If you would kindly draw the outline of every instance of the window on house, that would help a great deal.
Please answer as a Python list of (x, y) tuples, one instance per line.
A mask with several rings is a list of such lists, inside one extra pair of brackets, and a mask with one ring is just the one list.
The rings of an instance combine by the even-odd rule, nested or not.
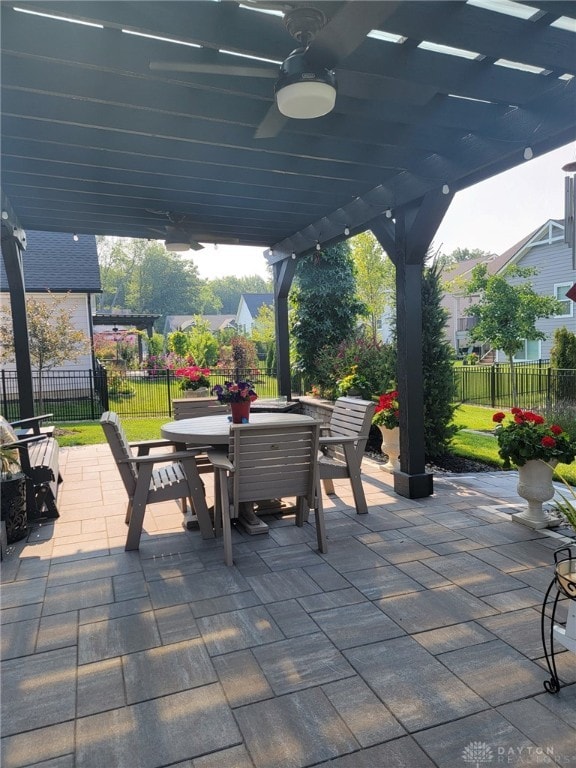
[(571, 283), (554, 284), (554, 295), (556, 299), (562, 303), (562, 310), (558, 313), (557, 317), (573, 317), (573, 302), (565, 296), (571, 285)]
[(533, 361), (540, 359), (540, 342), (537, 340), (524, 340), (521, 347), (514, 355), (513, 359), (518, 362), (523, 361)]

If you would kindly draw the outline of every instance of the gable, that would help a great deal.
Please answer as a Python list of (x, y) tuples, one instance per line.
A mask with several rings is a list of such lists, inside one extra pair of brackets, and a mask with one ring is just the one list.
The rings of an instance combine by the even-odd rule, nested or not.
[[(52, 292), (93, 293), (101, 292), (101, 284), (95, 235), (76, 235), (77, 240), (69, 233), (37, 231), (28, 231), (27, 236), (27, 247), (22, 256), (26, 293)], [(3, 260), (0, 260), (0, 283), (4, 291), (9, 290)]]

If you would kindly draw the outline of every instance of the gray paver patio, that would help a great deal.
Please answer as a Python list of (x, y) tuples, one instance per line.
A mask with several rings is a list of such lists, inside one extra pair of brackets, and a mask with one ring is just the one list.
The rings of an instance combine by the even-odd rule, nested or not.
[[(559, 674), (567, 684), (556, 697), (544, 692), (545, 669), (540, 641), (540, 606), (552, 574), (553, 552), (563, 541), (548, 532), (533, 531), (511, 521), (508, 513), (515, 504), (515, 473), (436, 477), (433, 497), (412, 501), (394, 495), (392, 477), (367, 459), (362, 470), (370, 514), (357, 517), (347, 481), (336, 482), (336, 496), (324, 498), (329, 552), (317, 553), (313, 520), (298, 530), (291, 518), (269, 517), (270, 535), (251, 537), (234, 530), (235, 567), (224, 567), (221, 540), (202, 541), (199, 532), (182, 530), (180, 513), (173, 502), (154, 506), (147, 511), (140, 551), (125, 553), (125, 501), (107, 445), (61, 450), (64, 480), (59, 499), (61, 519), (35, 526), (28, 540), (10, 546), (2, 565), (2, 768), (395, 768), (462, 768), (480, 745), (493, 764), (570, 766), (576, 764), (576, 655), (565, 651), (557, 656)], [(90, 504), (83, 501), (83, 478), (91, 484)], [(214, 489), (206, 476), (208, 501)]]

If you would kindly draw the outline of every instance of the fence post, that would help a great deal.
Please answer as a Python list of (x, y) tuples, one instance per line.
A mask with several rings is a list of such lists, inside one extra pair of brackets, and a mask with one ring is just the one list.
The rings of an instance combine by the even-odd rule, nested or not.
[(109, 396), (108, 392), (107, 369), (104, 365), (100, 367), (101, 381), (101, 388), (100, 393), (102, 405), (104, 410), (107, 411), (109, 410)]
[(89, 369), (90, 395), (90, 402), (91, 420), (95, 420), (95, 411), (94, 404), (95, 390), (93, 378), (93, 371)]
[(7, 394), (6, 389), (6, 382), (5, 371), (3, 368), (1, 372), (2, 384), (2, 390), (3, 408), (3, 412), (8, 419), (9, 414), (8, 413)]
[(167, 415), (170, 416), (172, 411), (171, 410), (171, 396), (170, 373), (170, 369), (166, 368), (167, 391)]
[(550, 409), (552, 405), (552, 368), (549, 366), (547, 369), (546, 397), (547, 404), (547, 408)]
[(491, 367), (490, 376), (490, 393), (491, 407), (494, 408), (496, 407), (496, 367), (497, 363), (493, 363)]

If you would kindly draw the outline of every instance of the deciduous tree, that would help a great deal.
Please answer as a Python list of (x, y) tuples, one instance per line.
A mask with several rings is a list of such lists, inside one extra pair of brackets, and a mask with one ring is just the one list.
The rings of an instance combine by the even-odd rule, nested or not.
[[(537, 294), (528, 279), (535, 274), (535, 269), (512, 266), (502, 273), (490, 275), (485, 264), (478, 264), (472, 271), (472, 276), (466, 287), (466, 294), (478, 297), (477, 302), (466, 310), (467, 314), (477, 318), (478, 323), (470, 332), (471, 340), (487, 343), (496, 350), (501, 349), (508, 358), (510, 366), (511, 388), (513, 402), (516, 406), (518, 402), (514, 356), (522, 346), (525, 340), (544, 340), (545, 334), (536, 328), (536, 321), (541, 318), (551, 317), (561, 311), (561, 303), (554, 298)], [(516, 282), (517, 278), (525, 282)]]
[(378, 331), (379, 323), (386, 308), (392, 303), (395, 291), (395, 268), (372, 233), (368, 231), (353, 237), (350, 242), (352, 257), (356, 267), (356, 277), (357, 297), (365, 305), (367, 314), (362, 319), (362, 324), (367, 331), (371, 341), (375, 343), (378, 339)]
[[(40, 411), (43, 409), (43, 384), (42, 373), (52, 368), (75, 360), (90, 349), (89, 337), (82, 331), (76, 328), (72, 319), (74, 312), (66, 307), (66, 298), (50, 295), (44, 300), (29, 295), (26, 300), (26, 307), (28, 323), (28, 337), (31, 363), (39, 372), (39, 386), (38, 395)], [(11, 314), (7, 309), (3, 309), (0, 316), (0, 362), (12, 361), (14, 357), (14, 338)]]

